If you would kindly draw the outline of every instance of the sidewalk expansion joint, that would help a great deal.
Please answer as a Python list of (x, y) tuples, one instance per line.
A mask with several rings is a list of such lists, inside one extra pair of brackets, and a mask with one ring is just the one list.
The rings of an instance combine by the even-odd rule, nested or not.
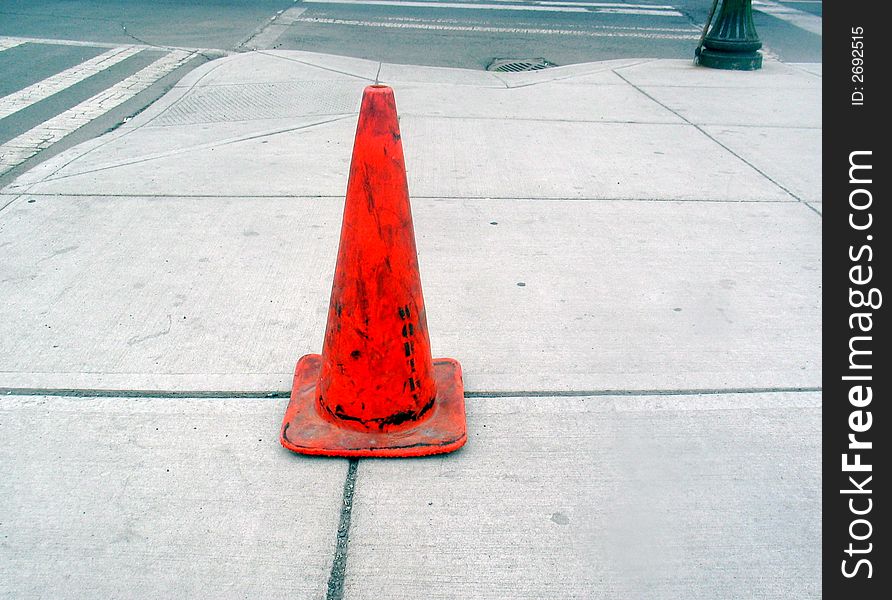
[[(331, 117), (323, 120), (291, 127), (281, 128), (207, 143), (125, 160), (112, 164), (108, 164), (74, 173), (57, 175), (61, 169), (92, 152), (118, 139), (114, 138), (91, 148), (82, 154), (73, 158), (57, 169), (51, 174), (32, 184), (32, 187), (41, 183), (55, 182), (70, 178), (121, 168), (172, 157), (186, 153), (218, 148), (251, 141), (295, 132), (325, 125), (354, 117), (353, 113), (338, 114), (334, 115), (320, 115), (320, 117)], [(163, 111), (150, 120), (127, 132), (122, 135), (126, 135), (144, 127), (163, 114)]]
[[(275, 399), (290, 398), (291, 390), (230, 391), (224, 390), (153, 390), (113, 389), (0, 387), (0, 396), (34, 396), (92, 398), (143, 398), (166, 399)], [(807, 393), (822, 392), (822, 387), (734, 387), (728, 388), (631, 389), (549, 390), (465, 391), (464, 398), (471, 399), (530, 397), (587, 397), (610, 396), (688, 396), (772, 393)]]
[[(506, 196), (427, 195), (413, 194), (412, 200), (447, 200), (486, 201), (501, 200), (572, 202), (633, 202), (656, 203), (711, 203), (735, 205), (746, 204), (795, 204), (802, 202), (794, 199), (758, 199), (737, 201), (711, 198), (664, 198), (642, 197), (608, 197), (586, 196), (572, 197), (564, 196), (560, 197)], [(270, 199), (343, 200), (343, 194), (267, 194), (245, 193), (241, 194), (153, 193), (137, 193), (131, 194), (94, 192), (34, 192), (18, 191), (4, 192), (0, 191), (0, 196), (14, 196), (13, 201), (21, 197), (50, 198), (111, 198), (134, 199), (197, 199), (214, 198), (237, 199)], [(56, 181), (63, 178), (57, 178), (49, 181)]]
[(374, 82), (373, 79), (365, 76), (320, 65), (310, 62), (293, 58), (279, 54), (275, 54), (261, 50), (256, 50), (255, 53), (290, 62), (293, 62), (314, 68), (343, 75), (354, 78), (370, 82)]
[(518, 390), (506, 391), (466, 391), (464, 397), (470, 399), (533, 397), (586, 397), (609, 396), (690, 396), (771, 393), (804, 393), (821, 392), (823, 387), (748, 387), (744, 388), (707, 388), (653, 389), (640, 389), (618, 390), (614, 389), (592, 390), (553, 390), (531, 391)]
[[(0, 202), (0, 212), (4, 211), (7, 208), (11, 205), (17, 200), (23, 196), (19, 193), (14, 193), (10, 195), (13, 197), (9, 201), (4, 203)], [(6, 195), (5, 193), (1, 195)]]
[(278, 391), (279, 390), (265, 391), (200, 390), (160, 390), (66, 388), (32, 388), (0, 387), (0, 396), (41, 396), (87, 398), (126, 398), (189, 399), (277, 399), (290, 397), (290, 390)]
[(327, 586), (326, 600), (342, 600), (344, 593), (344, 581), (346, 569), (349, 534), (359, 459), (350, 459), (343, 489), (343, 496), (337, 535), (336, 547), (330, 575)]
[(636, 90), (665, 109), (671, 112), (696, 129), (708, 138), (754, 170), (794, 199), (798, 202), (804, 202), (800, 197), (793, 193), (793, 192), (737, 153), (729, 147), (711, 135), (701, 126), (691, 121), (683, 115), (657, 99), (622, 75), (618, 70), (614, 70), (613, 72)]
[(809, 210), (810, 210), (822, 218), (823, 216), (821, 212), (809, 203), (805, 201), (805, 204)]

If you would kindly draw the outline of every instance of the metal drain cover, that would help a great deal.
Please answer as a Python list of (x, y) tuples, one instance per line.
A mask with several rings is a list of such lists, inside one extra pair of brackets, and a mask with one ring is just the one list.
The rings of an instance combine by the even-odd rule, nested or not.
[(534, 71), (556, 66), (555, 64), (543, 58), (526, 58), (522, 59), (512, 58), (497, 58), (487, 67), (487, 71), (508, 72)]

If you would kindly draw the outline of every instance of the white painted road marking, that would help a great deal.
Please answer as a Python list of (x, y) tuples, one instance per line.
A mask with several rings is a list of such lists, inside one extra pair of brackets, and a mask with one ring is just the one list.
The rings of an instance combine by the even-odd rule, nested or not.
[(11, 44), (10, 48), (18, 45), (27, 43), (53, 45), (77, 46), (103, 48), (116, 48), (121, 46), (121, 43), (90, 42), (77, 40), (56, 39), (23, 37), (18, 38), (0, 37), (0, 49), (5, 44)]
[(68, 69), (4, 97), (0, 98), (0, 120), (12, 114), (82, 81), (140, 52), (140, 48), (131, 47), (115, 48)]
[(8, 50), (9, 49), (24, 44), (25, 40), (14, 38), (4, 37), (0, 37), (0, 51)]
[(666, 16), (683, 17), (682, 13), (675, 10), (655, 10), (633, 9), (607, 8), (596, 8), (589, 11), (590, 12), (608, 14), (637, 15), (658, 16)]
[[(480, 2), (473, 0), (469, 4), (492, 3), (519, 4), (533, 6), (566, 6), (577, 7), (610, 8), (645, 9), (662, 10), (675, 10), (674, 5), (635, 4), (610, 2), (576, 2), (569, 0), (538, 0), (525, 2), (522, 0), (483, 0)], [(435, 2), (425, 2), (428, 3), (437, 3)]]
[(523, 4), (468, 3), (450, 2), (431, 2), (408, 0), (303, 0), (303, 4), (332, 4), (444, 9), (494, 10), (515, 11), (582, 13), (598, 13), (661, 16), (684, 16), (679, 12), (675, 10), (670, 6), (656, 6), (639, 4), (629, 5), (613, 3), (536, 2)]
[[(703, 29), (692, 25), (684, 25), (672, 27), (632, 26), (591, 24), (586, 26), (587, 29), (610, 30), (644, 32), (664, 32), (678, 34), (693, 32), (699, 33)], [(423, 18), (398, 16), (400, 17), (382, 17), (383, 20), (402, 23), (415, 23), (445, 25), (477, 26), (488, 27), (489, 20), (466, 20), (443, 18)], [(552, 28), (551, 29), (538, 27), (536, 22), (516, 22), (512, 27), (501, 26), (507, 31), (523, 33), (528, 32), (554, 32), (559, 34), (565, 31), (582, 31), (581, 29), (567, 30)], [(306, 17), (298, 21), (311, 20), (317, 17)]]
[(622, 7), (637, 8), (672, 9), (675, 7), (669, 5), (639, 4), (630, 4), (622, 2), (577, 2), (570, 0), (534, 0), (530, 1), (520, 0), (470, 0), (470, 4), (479, 2), (486, 3), (511, 3), (516, 4), (521, 3), (529, 5), (557, 5), (578, 6), (605, 7), (624, 8)]
[(822, 36), (822, 18), (803, 11), (768, 0), (754, 0), (752, 3), (753, 9), (765, 13), (792, 24), (806, 31)]
[[(15, 38), (0, 36), (0, 47), (7, 42), (12, 43), (13, 46), (26, 43), (52, 45), (74, 46), (104, 48), (117, 48), (121, 47), (121, 43), (116, 43), (50, 38), (19, 37)], [(211, 51), (216, 53), (225, 52), (219, 49), (215, 50), (205, 48), (170, 46), (161, 46), (145, 44), (129, 44), (135, 48), (160, 50), (163, 51), (172, 51), (176, 50), (192, 52), (206, 52)]]
[[(635, 4), (619, 3), (583, 2), (535, 1), (530, 4), (543, 5), (565, 5), (589, 7), (602, 8), (618, 8), (641, 9), (652, 9), (656, 10), (667, 9), (675, 10), (675, 6), (667, 5)], [(511, 2), (515, 0), (493, 0), (500, 2)]]
[(605, 37), (686, 40), (698, 40), (700, 36), (689, 29), (676, 29), (677, 33), (662, 33), (666, 29), (631, 28), (627, 30), (619, 28), (602, 28), (591, 30), (575, 30), (536, 28), (519, 28), (505, 27), (449, 25), (421, 22), (387, 22), (305, 17), (298, 20), (301, 22), (383, 28), (467, 32), (557, 35), (589, 37)]
[(263, 29), (247, 40), (240, 45), (241, 47), (255, 49), (271, 49), (278, 39), (293, 23), (297, 22), (300, 15), (308, 9), (305, 7), (293, 7), (279, 13), (271, 19)]
[(590, 12), (585, 8), (580, 7), (546, 6), (496, 4), (483, 4), (444, 2), (428, 2), (405, 0), (304, 0), (304, 4), (338, 4), (371, 6), (416, 7), (438, 9), (444, 9), (448, 8), (459, 9), (488, 10), (507, 10), (526, 11), (583, 13)]
[(114, 85), (0, 146), (0, 174), (5, 173), (46, 148), (59, 141), (82, 126), (128, 100), (174, 70), (187, 62), (194, 56), (195, 52), (178, 50), (169, 53), (141, 70)]

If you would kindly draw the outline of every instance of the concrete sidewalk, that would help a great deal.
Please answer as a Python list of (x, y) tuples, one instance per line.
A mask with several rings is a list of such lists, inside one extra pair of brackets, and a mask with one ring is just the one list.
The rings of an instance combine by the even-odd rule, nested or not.
[[(206, 63), (132, 122), (35, 167), (0, 193), (0, 433), (6, 442), (0, 450), (0, 597), (415, 598), (811, 598), (820, 596), (821, 174), (821, 65), (767, 64), (753, 74), (699, 69), (683, 61), (613, 61), (510, 74), (383, 64), (341, 57), (285, 51), (242, 54)], [(461, 360), (466, 379), (469, 443), (454, 455), (408, 460), (315, 459), (289, 454), (276, 441), (296, 359), (321, 348), (357, 110), (363, 87), (377, 80), (394, 86), (400, 117), (433, 352)]]

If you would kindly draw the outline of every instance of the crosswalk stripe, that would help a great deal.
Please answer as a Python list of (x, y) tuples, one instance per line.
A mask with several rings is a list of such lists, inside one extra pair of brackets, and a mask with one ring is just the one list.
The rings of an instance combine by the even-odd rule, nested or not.
[(0, 37), (0, 47), (2, 47), (4, 41), (13, 42), (13, 46), (27, 43), (49, 45), (78, 46), (85, 47), (108, 48), (113, 48), (120, 47), (121, 43), (113, 43), (93, 41), (72, 40), (47, 38), (20, 37), (14, 38), (4, 38)]
[[(598, 24), (587, 24), (584, 30), (610, 30), (634, 32), (661, 32), (673, 34), (685, 34), (693, 32), (701, 33), (702, 27), (697, 27), (691, 24), (675, 26), (656, 26), (608, 25)], [(451, 26), (474, 26), (489, 27), (487, 20), (471, 20), (452, 18), (438, 18), (398, 16), (382, 16), (377, 20), (398, 23), (412, 23), (446, 25)], [(584, 34), (585, 32), (582, 28), (570, 30), (538, 27), (538, 22), (518, 21), (510, 27), (502, 26), (505, 32), (527, 33), (532, 32), (543, 32), (559, 34), (570, 31)], [(309, 16), (297, 19), (297, 21), (311, 21), (317, 17)], [(320, 19), (327, 19), (324, 17), (318, 17)]]
[(243, 48), (260, 49), (271, 49), (277, 40), (291, 25), (297, 21), (299, 16), (308, 9), (305, 7), (293, 7), (286, 10), (281, 11), (274, 16), (262, 29), (247, 40), (238, 45)]
[[(6, 37), (0, 36), (0, 48), (4, 42), (4, 40), (11, 43), (15, 42), (12, 46), (29, 43), (34, 44), (90, 47), (111, 49), (121, 47), (121, 43), (64, 39), (58, 38), (12, 37)], [(219, 53), (226, 51), (218, 49), (178, 46), (161, 46), (146, 44), (129, 44), (136, 48), (169, 51), (179, 50), (183, 51), (208, 53), (206, 52)]]
[(87, 123), (123, 103), (148, 87), (153, 83), (187, 62), (194, 56), (195, 52), (178, 50), (169, 53), (139, 71), (88, 99), (50, 119), (0, 146), (0, 176), (68, 135)]
[(0, 98), (0, 119), (8, 116), (86, 79), (140, 52), (142, 50), (131, 46), (115, 48), (36, 83), (32, 85)]
[[(634, 4), (620, 3), (583, 2), (573, 2), (565, 1), (561, 2), (555, 1), (537, 1), (532, 4), (551, 5), (567, 5), (600, 8), (618, 8), (639, 9), (658, 10), (673, 9), (676, 7), (669, 5)], [(515, 1), (513, 0), (494, 0), (497, 1)]]
[(512, 4), (445, 2), (434, 2), (411, 0), (303, 0), (303, 4), (327, 4), (402, 7), (442, 9), (459, 9), (548, 12), (583, 13), (594, 13), (659, 16), (684, 16), (670, 6), (630, 5), (624, 5), (613, 3), (539, 2), (524, 4)]
[[(596, 8), (618, 8), (641, 9), (652, 9), (657, 10), (672, 9), (676, 7), (669, 5), (637, 4), (610, 2), (578, 2), (571, 0), (532, 0), (523, 3), (530, 5), (591, 7)], [(509, 3), (517, 3), (524, 0), (483, 0), (486, 2)]]
[(650, 16), (664, 16), (681, 17), (684, 15), (680, 12), (675, 10), (662, 10), (640, 9), (612, 8), (593, 8), (590, 12), (605, 14), (639, 15)]
[(777, 2), (766, 0), (756, 0), (751, 4), (754, 9), (790, 23), (804, 30), (818, 35), (822, 35), (822, 18), (789, 6), (785, 6)]
[(584, 30), (572, 29), (526, 28), (489, 26), (440, 24), (432, 22), (401, 22), (369, 21), (312, 17), (301, 17), (299, 22), (399, 29), (409, 29), (445, 31), (555, 35), (586, 37), (606, 37), (681, 40), (696, 40), (700, 37), (691, 29), (662, 29), (631, 28), (627, 30), (611, 27)]
[(7, 50), (26, 43), (24, 40), (18, 39), (16, 38), (0, 37), (0, 51)]
[(409, 7), (418, 8), (449, 9), (500, 10), (550, 12), (562, 12), (583, 13), (590, 12), (587, 8), (568, 6), (544, 6), (473, 3), (443, 2), (431, 2), (408, 0), (303, 0), (305, 4), (338, 4), (372, 6)]

